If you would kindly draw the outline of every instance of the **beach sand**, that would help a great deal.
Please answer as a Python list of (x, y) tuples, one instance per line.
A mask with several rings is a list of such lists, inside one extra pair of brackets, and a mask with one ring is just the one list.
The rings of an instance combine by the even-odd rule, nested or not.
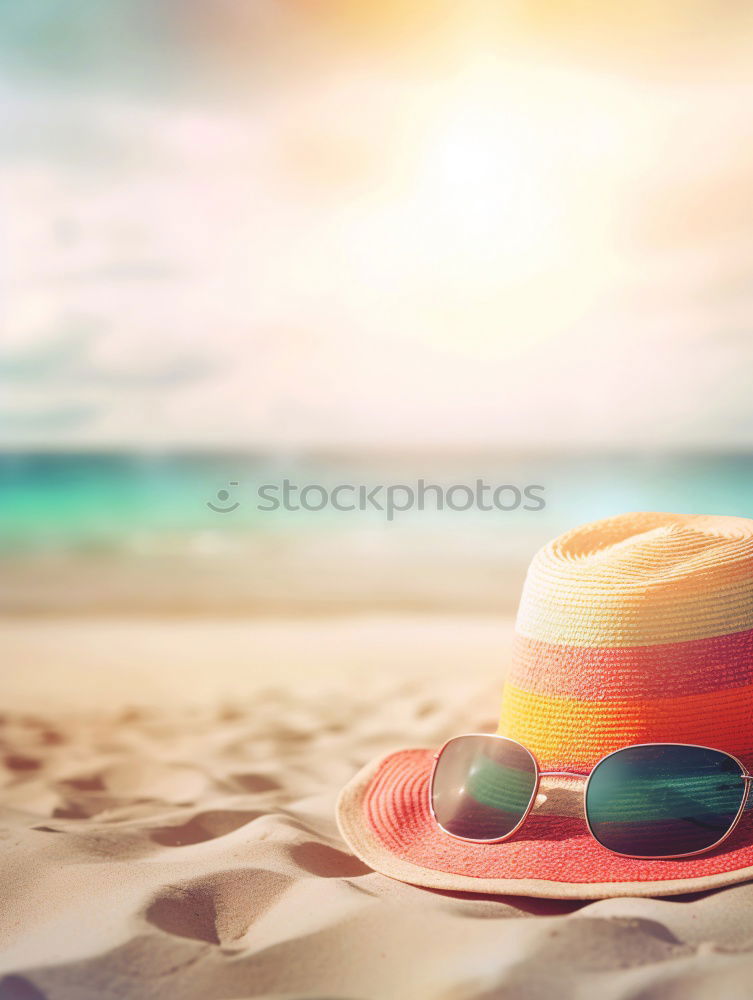
[(4, 673), (0, 735), (2, 792), (0, 796), (0, 1000), (236, 1000), (262, 997), (355, 1000), (491, 1000), (495, 998), (715, 998), (734, 1000), (753, 997), (753, 884), (667, 901), (631, 898), (582, 903), (441, 893), (404, 885), (372, 872), (350, 854), (338, 835), (333, 810), (339, 789), (366, 761), (400, 746), (435, 746), (454, 732), (493, 728), (512, 627), (508, 619), (350, 619), (295, 622), (20, 621), (0, 625)]

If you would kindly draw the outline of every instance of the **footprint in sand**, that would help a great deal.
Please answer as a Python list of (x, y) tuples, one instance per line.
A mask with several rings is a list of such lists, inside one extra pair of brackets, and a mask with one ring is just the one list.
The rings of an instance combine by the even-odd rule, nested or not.
[(149, 836), (151, 840), (164, 846), (177, 847), (205, 842), (231, 833), (264, 814), (263, 812), (242, 810), (215, 810), (198, 813), (183, 824), (161, 827), (150, 831)]
[(149, 906), (145, 915), (148, 922), (165, 933), (222, 946), (234, 945), (245, 935), (254, 921), (270, 908), (294, 881), (290, 876), (251, 868), (218, 872), (208, 877), (178, 885), (166, 887)]
[(309, 841), (304, 843), (294, 845), (291, 849), (291, 857), (300, 867), (310, 874), (326, 878), (337, 878), (354, 877), (371, 874), (372, 870), (366, 866), (353, 856), (342, 851), (314, 841)]
[(237, 784), (246, 792), (253, 793), (260, 793), (270, 791), (279, 790), (281, 786), (279, 782), (265, 775), (254, 773), (236, 773), (229, 776)]
[(0, 1000), (47, 1000), (46, 995), (39, 990), (30, 982), (26, 979), (19, 976), (11, 975), (5, 977), (0, 980)]
[(7, 754), (4, 759), (5, 766), (10, 770), (15, 771), (29, 771), (38, 770), (41, 765), (41, 761), (33, 757), (20, 754)]

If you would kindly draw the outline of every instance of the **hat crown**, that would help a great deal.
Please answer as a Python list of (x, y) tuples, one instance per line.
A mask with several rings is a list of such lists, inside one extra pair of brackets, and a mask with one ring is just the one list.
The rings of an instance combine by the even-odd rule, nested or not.
[(538, 551), (528, 571), (517, 619), (513, 662), (504, 690), (500, 732), (519, 740), (536, 755), (542, 766), (590, 765), (614, 748), (640, 742), (683, 742), (714, 746), (749, 758), (753, 749), (753, 521), (737, 517), (636, 513), (590, 523), (559, 537)]

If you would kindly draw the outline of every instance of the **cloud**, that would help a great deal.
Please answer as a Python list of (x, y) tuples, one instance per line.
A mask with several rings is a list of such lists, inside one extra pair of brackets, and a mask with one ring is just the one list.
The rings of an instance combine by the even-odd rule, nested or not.
[(25, 383), (59, 379), (76, 366), (85, 362), (85, 356), (93, 335), (93, 331), (84, 327), (67, 329), (48, 341), (13, 351), (9, 350), (0, 353), (0, 377), (7, 382)]
[(70, 326), (58, 335), (31, 347), (14, 351), (0, 352), (0, 378), (9, 384), (24, 385), (36, 387), (43, 385), (71, 390), (102, 387), (115, 390), (142, 389), (162, 389), (194, 382), (208, 377), (216, 367), (206, 359), (191, 355), (177, 356), (153, 363), (132, 361), (123, 367), (107, 367), (92, 357), (97, 339), (104, 335), (86, 321)]
[(79, 322), (58, 334), (29, 347), (0, 353), (0, 381), (4, 386), (5, 407), (0, 413), (0, 437), (5, 444), (15, 444), (42, 436), (45, 441), (63, 443), (67, 440), (92, 439), (103, 426), (121, 426), (134, 419), (129, 414), (137, 413), (144, 426), (139, 437), (160, 426), (159, 409), (171, 394), (208, 378), (216, 367), (205, 359), (187, 354), (163, 357), (150, 363), (144, 356), (107, 363), (97, 359), (97, 343), (104, 335), (85, 322)]
[(57, 433), (78, 429), (93, 422), (100, 414), (101, 409), (94, 405), (72, 404), (27, 411), (8, 409), (0, 412), (0, 430), (14, 434), (26, 432), (53, 432)]

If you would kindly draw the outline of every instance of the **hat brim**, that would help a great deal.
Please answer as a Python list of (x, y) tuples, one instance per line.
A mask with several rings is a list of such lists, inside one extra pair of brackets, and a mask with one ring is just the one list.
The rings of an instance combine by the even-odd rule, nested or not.
[(649, 860), (621, 857), (610, 852), (593, 840), (582, 816), (558, 816), (535, 810), (513, 839), (497, 844), (474, 844), (451, 838), (438, 828), (429, 810), (428, 789), (433, 761), (433, 750), (415, 749), (392, 753), (365, 766), (342, 791), (337, 804), (337, 820), (342, 835), (355, 854), (377, 872), (414, 885), (450, 891), (556, 898), (595, 899), (616, 896), (666, 896), (718, 888), (753, 878), (753, 815), (747, 812), (730, 838), (712, 852), (682, 859)]

